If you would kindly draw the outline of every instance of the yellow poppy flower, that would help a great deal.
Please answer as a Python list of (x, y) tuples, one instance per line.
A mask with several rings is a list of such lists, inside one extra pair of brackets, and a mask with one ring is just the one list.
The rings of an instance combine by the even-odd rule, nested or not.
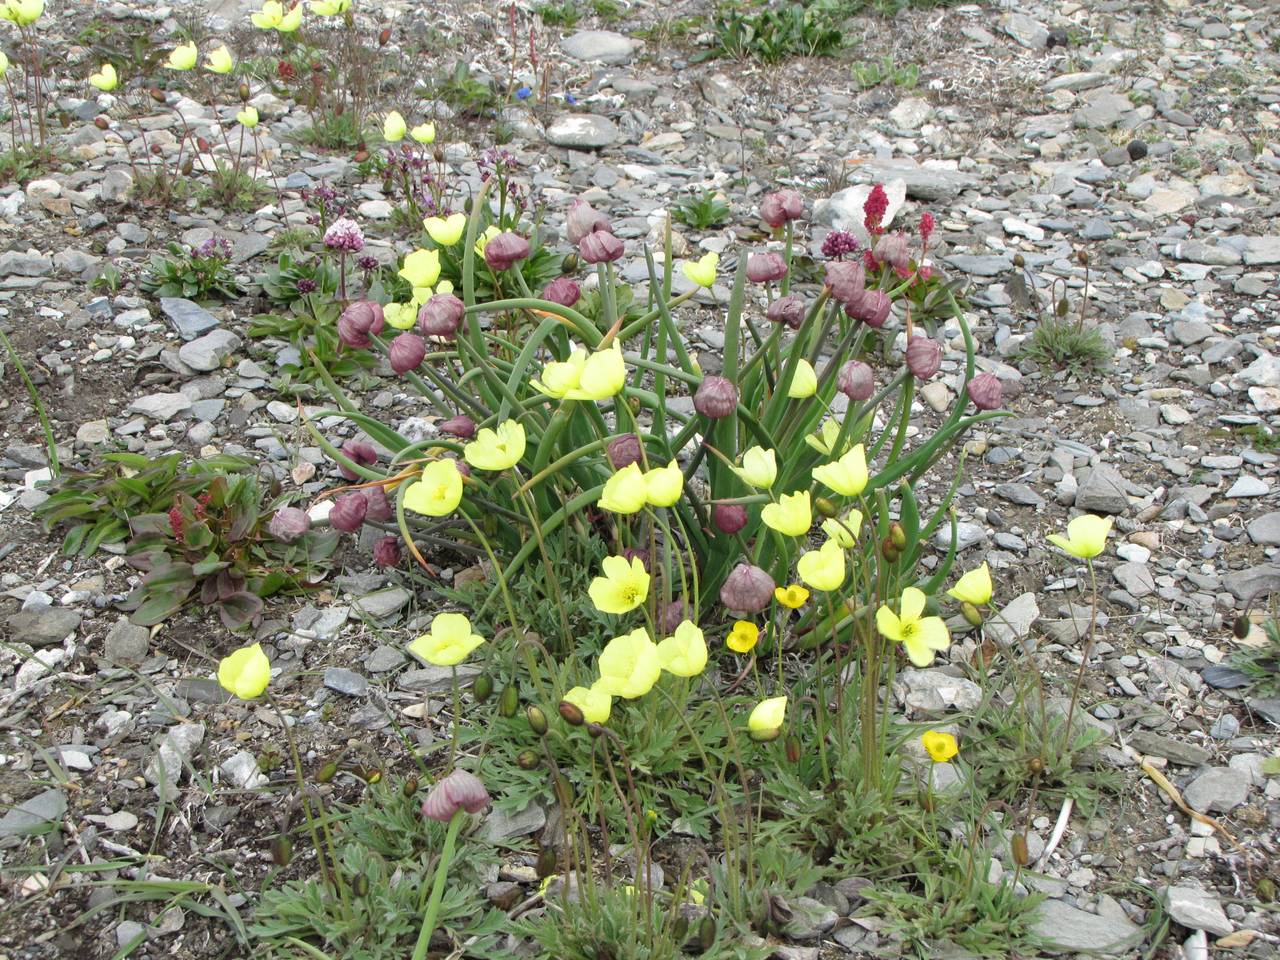
[[(383, 139), (388, 142), (397, 142), (403, 139), (407, 131), (407, 124), (403, 117), (398, 111), (392, 110), (385, 116), (383, 128)], [(314, 3), (311, 9), (315, 9)]]
[(680, 498), (683, 488), (683, 475), (676, 461), (672, 459), (667, 466), (650, 469), (644, 475), (647, 502), (652, 506), (669, 507), (675, 504)]
[(509, 419), (500, 424), (496, 430), (482, 427), (475, 439), (464, 446), (464, 457), (467, 463), (476, 468), (496, 472), (508, 469), (516, 465), (523, 456), (526, 448), (526, 436), (524, 426), (517, 421)]
[(942, 618), (935, 616), (926, 617), (922, 616), (927, 600), (926, 595), (914, 586), (903, 590), (899, 605), (899, 611), (896, 615), (887, 605), (882, 605), (877, 612), (876, 618), (878, 631), (888, 639), (902, 643), (911, 662), (918, 667), (928, 667), (934, 660), (936, 652), (946, 650), (950, 644), (950, 635)]
[(850, 509), (843, 518), (835, 517), (824, 520), (821, 526), (822, 530), (830, 540), (835, 542), (843, 549), (849, 549), (855, 546), (863, 519), (861, 511), (854, 509)]
[(421, 635), (407, 645), (408, 651), (426, 662), (436, 666), (454, 666), (461, 662), (474, 650), (484, 642), (484, 638), (474, 632), (471, 623), (465, 615), (456, 613), (440, 613), (433, 618), (429, 633)]
[(751, 652), (758, 643), (760, 632), (757, 625), (749, 621), (736, 621), (726, 639), (726, 646), (734, 652), (743, 654)]
[(639, 557), (633, 557), (629, 562), (624, 556), (609, 556), (602, 561), (603, 575), (593, 579), (588, 592), (593, 603), (600, 612), (611, 614), (623, 614), (643, 604), (647, 597), (651, 578)]
[(835, 461), (814, 468), (812, 472), (814, 478), (839, 494), (846, 496), (855, 496), (863, 492), (869, 479), (864, 446), (859, 443)]
[(835, 449), (841, 430), (841, 425), (833, 419), (827, 419), (816, 433), (805, 436), (805, 442), (812, 448), (828, 456), (838, 456), (839, 454)]
[(631, 463), (611, 476), (605, 485), (598, 503), (600, 508), (609, 512), (621, 514), (633, 514), (643, 508), (648, 498), (648, 490), (644, 474), (637, 463)]
[(212, 51), (208, 56), (204, 65), (210, 72), (222, 75), (230, 73), (234, 66), (234, 62), (231, 53), (225, 45), (221, 45)]
[(387, 324), (395, 329), (404, 330), (410, 329), (417, 321), (417, 309), (411, 304), (390, 303), (383, 306), (384, 319)]
[(659, 678), (662, 669), (657, 647), (645, 628), (638, 628), (632, 632), (610, 640), (598, 658), (598, 666), (600, 677), (598, 684), (604, 692), (627, 699), (635, 699), (648, 693)]
[(836, 541), (828, 539), (818, 550), (808, 551), (802, 554), (797, 562), (797, 572), (803, 581), (813, 588), (824, 591), (837, 590), (845, 581), (845, 560), (844, 551)]
[(599, 401), (616, 395), (625, 384), (626, 372), (620, 345), (615, 341), (611, 348), (591, 353), (581, 347), (573, 350), (568, 361), (551, 361), (544, 366), (542, 379), (532, 381), (531, 385), (546, 395), (561, 399)]
[(577, 707), (582, 713), (584, 720), (589, 723), (606, 723), (610, 717), (612, 697), (598, 682), (591, 687), (576, 686), (572, 688), (564, 695), (563, 699)]
[(816, 372), (808, 360), (802, 358), (798, 362), (794, 375), (787, 391), (787, 396), (792, 399), (801, 399), (813, 396), (817, 389), (817, 377)]
[(8, 0), (3, 12), (3, 17), (20, 26), (24, 27), (30, 25), (40, 18), (44, 11), (44, 0)]
[(658, 645), (658, 655), (662, 669), (676, 676), (691, 677), (699, 675), (704, 669), (708, 659), (708, 652), (702, 630), (689, 620), (684, 620), (677, 627), (672, 636), (661, 641)]
[(118, 84), (118, 75), (113, 65), (109, 63), (103, 63), (98, 73), (93, 74), (88, 78), (91, 85), (104, 92), (114, 91)]
[(424, 228), (433, 241), (443, 247), (450, 247), (459, 242), (465, 232), (467, 221), (466, 215), (462, 213), (456, 213), (446, 217), (429, 217), (424, 220)]
[(766, 741), (774, 739), (779, 735), (786, 716), (787, 696), (781, 696), (767, 699), (756, 705), (748, 719), (748, 727), (751, 738), (758, 741)]
[(983, 562), (979, 567), (964, 574), (946, 594), (959, 601), (971, 603), (975, 606), (983, 606), (990, 602), (993, 592), (993, 585), (987, 562)]
[(427, 288), (435, 284), (439, 277), (441, 269), (439, 250), (418, 249), (406, 255), (398, 275), (404, 278), (415, 288)]
[(217, 675), (219, 683), (224, 689), (241, 699), (248, 700), (258, 697), (265, 691), (270, 679), (270, 663), (258, 642), (239, 649), (220, 660)]
[(812, 521), (810, 492), (806, 490), (782, 495), (777, 503), (769, 503), (764, 506), (761, 513), (761, 520), (772, 529), (787, 536), (801, 536), (808, 532)]
[(434, 142), (436, 135), (436, 131), (434, 123), (426, 122), (412, 128), (409, 135), (418, 143), (424, 145), (429, 145)]
[(1067, 526), (1067, 537), (1051, 533), (1047, 539), (1061, 548), (1069, 554), (1080, 559), (1091, 559), (1104, 551), (1113, 520), (1094, 515), (1082, 515), (1071, 520)]
[(716, 271), (719, 261), (719, 253), (711, 252), (706, 254), (696, 261), (688, 261), (682, 264), (682, 272), (690, 281), (699, 286), (709, 288), (714, 284), (716, 277)]
[(955, 737), (949, 733), (933, 731), (926, 731), (921, 738), (924, 747), (932, 760), (937, 763), (945, 762), (958, 755), (958, 745)]
[(236, 114), (236, 118), (239, 123), (247, 129), (253, 129), (259, 124), (259, 114), (255, 107), (251, 106), (247, 106)]
[(179, 71), (190, 71), (195, 65), (198, 58), (198, 52), (197, 45), (192, 41), (172, 49), (164, 65), (168, 69)]
[(351, 7), (351, 0), (310, 0), (310, 7), (312, 12), (320, 16), (330, 17), (343, 14)]
[(749, 485), (761, 489), (769, 489), (776, 480), (777, 470), (776, 453), (772, 450), (766, 450), (757, 445), (750, 448), (742, 455), (742, 466), (733, 468), (734, 473)]
[(776, 587), (774, 593), (777, 602), (790, 609), (798, 609), (806, 603), (810, 595), (809, 590), (798, 584), (792, 584), (785, 587)]
[(455, 510), (461, 501), (463, 490), (463, 479), (455, 461), (450, 459), (429, 461), (423, 468), (420, 479), (411, 484), (405, 492), (404, 501), (405, 509), (424, 515), (436, 517), (447, 516)]

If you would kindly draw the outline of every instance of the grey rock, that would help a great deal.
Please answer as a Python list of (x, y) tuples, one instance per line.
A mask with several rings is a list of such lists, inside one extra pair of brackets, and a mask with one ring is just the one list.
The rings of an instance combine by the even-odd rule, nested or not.
[(1228, 490), (1226, 494), (1227, 499), (1238, 498), (1251, 498), (1265, 496), (1270, 493), (1270, 487), (1264, 480), (1245, 474), (1239, 477)]
[(576, 33), (562, 40), (560, 45), (564, 52), (575, 59), (614, 65), (625, 64), (632, 59), (638, 46), (637, 42), (626, 36), (617, 32), (604, 30), (584, 30)]
[(124, 664), (139, 663), (146, 658), (150, 647), (150, 631), (145, 627), (134, 624), (126, 619), (121, 619), (108, 631), (104, 644), (104, 658), (110, 662)]
[(226, 778), (239, 789), (255, 789), (268, 783), (268, 777), (262, 773), (257, 759), (254, 755), (246, 750), (241, 750), (222, 763), (219, 768)]
[(156, 794), (162, 799), (173, 799), (177, 794), (177, 786), (182, 776), (185, 766), (189, 764), (204, 738), (205, 728), (203, 724), (184, 724), (175, 725), (162, 737), (155, 754), (143, 773), (148, 781), (153, 784)]
[(999, 497), (1021, 506), (1030, 506), (1038, 508), (1045, 505), (1045, 500), (1027, 483), (1003, 483), (996, 485), (994, 493)]
[(1049, 31), (1043, 24), (1031, 17), (1020, 13), (1010, 13), (1002, 17), (999, 24), (1000, 29), (1020, 45), (1028, 49), (1039, 50), (1045, 48), (1049, 38)]
[(1255, 713), (1260, 715), (1276, 726), (1280, 727), (1280, 698), (1254, 698), (1247, 701), (1248, 708)]
[(928, 101), (918, 98), (910, 97), (902, 100), (888, 113), (889, 119), (898, 129), (912, 131), (916, 130), (928, 120), (932, 113), (932, 108)]
[(351, 670), (340, 667), (330, 667), (325, 670), (323, 682), (326, 687), (348, 696), (356, 697), (363, 696), (368, 692), (369, 684), (365, 677)]
[(723, 110), (733, 109), (743, 101), (745, 95), (740, 87), (728, 77), (722, 73), (716, 73), (702, 78), (698, 84), (703, 96), (711, 105)]
[(1280, 387), (1280, 358), (1265, 352), (1257, 356), (1253, 362), (1238, 374), (1239, 379), (1251, 386), (1266, 387)]
[(385, 673), (397, 669), (406, 662), (406, 658), (402, 651), (393, 647), (383, 645), (376, 648), (365, 660), (365, 668), (372, 673)]
[(125, 203), (133, 192), (134, 184), (131, 172), (127, 169), (117, 167), (106, 171), (99, 182), (99, 196), (102, 201), (108, 203)]
[(1033, 930), (1053, 949), (1068, 951), (1089, 951), (1109, 955), (1125, 952), (1136, 943), (1141, 935), (1141, 928), (1122, 916), (1093, 914), (1059, 900), (1047, 900), (1040, 906)]
[(962, 272), (976, 276), (989, 277), (997, 276), (1009, 270), (1012, 265), (1011, 260), (1003, 256), (959, 254), (945, 257), (946, 262)]
[(401, 587), (389, 587), (366, 595), (355, 600), (352, 605), (358, 612), (373, 619), (383, 619), (392, 616), (408, 604), (412, 597), (409, 591)]
[(1075, 506), (1083, 511), (1110, 514), (1124, 514), (1128, 508), (1127, 485), (1125, 479), (1115, 468), (1105, 464), (1100, 464), (1090, 469), (1082, 481), (1076, 493)]
[(4, 837), (27, 834), (41, 828), (48, 823), (60, 820), (68, 809), (65, 795), (60, 789), (49, 789), (35, 795), (18, 805), (8, 810), (0, 820), (0, 837)]
[(981, 687), (966, 678), (953, 676), (941, 668), (914, 669), (908, 668), (898, 673), (894, 680), (894, 695), (911, 712), (934, 716), (957, 710), (962, 711), (974, 709), (980, 704), (982, 695)]
[(1238, 600), (1249, 603), (1255, 599), (1260, 600), (1280, 589), (1280, 566), (1272, 565), (1260, 565), (1243, 570), (1230, 572), (1222, 577), (1223, 586)]
[(160, 303), (161, 311), (171, 320), (182, 339), (190, 341), (217, 327), (220, 323), (211, 313), (192, 301), (181, 298), (161, 298)]
[(538, 803), (532, 803), (521, 811), (511, 812), (496, 807), (491, 810), (485, 821), (483, 835), (490, 843), (500, 843), (506, 840), (535, 833), (546, 825), (547, 819), (545, 810)]
[(909, 159), (895, 159), (884, 161), (869, 161), (859, 165), (852, 173), (860, 180), (872, 183), (886, 183), (899, 178), (903, 179), (907, 195), (916, 199), (938, 202), (952, 202), (963, 190), (976, 189), (982, 182), (973, 175), (942, 167), (920, 165)]
[(1154, 592), (1156, 588), (1154, 577), (1149, 566), (1144, 563), (1125, 563), (1117, 566), (1113, 571), (1113, 575), (1122, 588), (1137, 600)]
[(1241, 253), (1229, 247), (1198, 240), (1193, 240), (1174, 245), (1174, 256), (1180, 260), (1207, 265), (1232, 265), (1240, 263), (1242, 259)]
[[(814, 204), (813, 214), (815, 222), (829, 225), (837, 230), (850, 231), (865, 246), (870, 244), (869, 234), (865, 226), (864, 204), (873, 188), (873, 184), (861, 184), (839, 190), (829, 198), (817, 200)], [(883, 184), (888, 203), (882, 221), (886, 228), (891, 223), (906, 201), (906, 185), (904, 180), (898, 178)]]
[(175, 416), (190, 409), (193, 402), (186, 396), (180, 393), (156, 393), (137, 398), (130, 405), (128, 410), (162, 422), (170, 420)]
[(792, 940), (805, 941), (815, 940), (829, 933), (835, 926), (839, 918), (836, 912), (829, 906), (809, 897), (801, 896), (786, 902), (792, 913), (791, 919), (784, 923), (782, 929), (784, 934)]
[(45, 276), (52, 272), (54, 265), (51, 259), (36, 251), (32, 250), (27, 252), (8, 251), (0, 255), (0, 276), (6, 277), (11, 276), (38, 277)]
[(1123, 115), (1132, 109), (1132, 105), (1127, 98), (1110, 90), (1099, 90), (1088, 94), (1072, 116), (1076, 126), (1091, 129), (1105, 129), (1115, 126), (1121, 119)]
[(1199, 766), (1209, 762), (1211, 755), (1209, 751), (1198, 746), (1143, 730), (1135, 730), (1129, 737), (1130, 745), (1142, 753), (1163, 757), (1173, 762), (1188, 766)]
[(1251, 779), (1246, 772), (1227, 767), (1223, 768), (1211, 768), (1192, 781), (1183, 792), (1184, 800), (1197, 811), (1227, 813), (1246, 802)]
[(7, 622), (10, 636), (13, 640), (24, 643), (36, 648), (59, 644), (79, 627), (83, 616), (79, 612), (63, 607), (38, 606), (21, 610), (9, 617)]
[(1178, 885), (1167, 888), (1165, 892), (1165, 906), (1171, 918), (1184, 926), (1194, 930), (1203, 930), (1220, 937), (1231, 933), (1234, 928), (1217, 897), (1196, 887)]
[[(956, 551), (962, 551), (984, 541), (987, 535), (986, 530), (982, 525), (970, 522), (958, 522), (956, 526)], [(935, 544), (941, 549), (946, 550), (950, 548), (952, 539), (950, 523), (940, 526), (934, 537)]]
[(183, 345), (178, 352), (179, 359), (195, 370), (205, 372), (212, 371), (220, 368), (225, 360), (241, 347), (241, 339), (229, 330), (218, 328)]
[(546, 129), (546, 139), (552, 145), (576, 149), (598, 149), (610, 146), (619, 140), (620, 134), (618, 128), (609, 118), (593, 114), (565, 114), (554, 120)]
[(1027, 592), (1015, 598), (1003, 607), (999, 613), (988, 618), (983, 628), (986, 635), (998, 644), (1009, 645), (1028, 636), (1033, 626), (1040, 617), (1040, 612), (1035, 593)]
[(1280, 264), (1280, 236), (1257, 236), (1248, 238), (1245, 242), (1243, 256), (1244, 263), (1251, 266), (1256, 265)]

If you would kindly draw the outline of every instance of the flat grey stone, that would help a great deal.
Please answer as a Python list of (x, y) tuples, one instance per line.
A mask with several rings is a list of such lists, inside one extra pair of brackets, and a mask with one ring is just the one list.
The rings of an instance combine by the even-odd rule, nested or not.
[[(828, 198), (815, 201), (813, 212), (815, 222), (830, 225), (833, 229), (851, 232), (865, 246), (872, 245), (865, 224), (864, 205), (874, 185), (870, 183), (848, 187), (838, 191)], [(897, 178), (882, 184), (889, 204), (881, 221), (886, 228), (891, 223), (906, 201), (906, 183), (902, 178)]]
[(998, 644), (1009, 645), (1028, 636), (1032, 627), (1041, 616), (1035, 593), (1028, 592), (1020, 595), (1008, 603), (995, 615), (988, 617), (983, 627), (985, 634)]
[(1234, 926), (1227, 917), (1217, 896), (1195, 887), (1178, 885), (1169, 887), (1165, 892), (1166, 909), (1172, 919), (1190, 929), (1203, 930), (1215, 936), (1221, 937), (1233, 932)]
[(1243, 256), (1244, 263), (1248, 265), (1257, 265), (1280, 264), (1280, 236), (1257, 236), (1248, 238), (1245, 242)]
[(1156, 591), (1156, 586), (1152, 572), (1149, 566), (1143, 563), (1125, 563), (1117, 566), (1113, 571), (1113, 575), (1122, 588), (1136, 599), (1140, 599)]
[(26, 252), (9, 251), (0, 255), (0, 276), (42, 277), (52, 272), (54, 265), (53, 260), (33, 250)]
[(1248, 772), (1227, 767), (1210, 769), (1191, 782), (1183, 792), (1184, 799), (1193, 808), (1201, 812), (1211, 812), (1227, 813), (1246, 802), (1250, 784), (1250, 778)]
[(241, 339), (229, 330), (219, 328), (184, 344), (179, 348), (178, 355), (181, 361), (197, 371), (207, 372), (219, 369), (225, 360), (241, 347)]
[(1176, 244), (1174, 248), (1174, 256), (1180, 260), (1207, 265), (1230, 265), (1239, 264), (1242, 259), (1241, 253), (1229, 247), (1199, 240), (1192, 240)]
[(1049, 37), (1049, 30), (1036, 19), (1021, 13), (1010, 13), (1002, 17), (999, 24), (1000, 29), (1022, 46), (1028, 49), (1040, 50), (1045, 48)]
[(75, 610), (63, 607), (33, 607), (10, 615), (7, 622), (11, 639), (37, 648), (59, 644), (79, 627), (83, 616)]
[(396, 669), (405, 663), (407, 658), (401, 650), (389, 646), (383, 645), (376, 648), (365, 660), (365, 668), (372, 673), (385, 673)]
[(1129, 737), (1130, 745), (1144, 754), (1163, 757), (1173, 762), (1188, 766), (1199, 766), (1209, 762), (1211, 755), (1207, 749), (1172, 738), (1162, 736), (1146, 730), (1135, 730)]
[(1259, 565), (1244, 570), (1231, 572), (1222, 577), (1223, 586), (1238, 600), (1249, 603), (1255, 599), (1261, 600), (1280, 588), (1280, 566), (1272, 565)]
[(792, 913), (791, 918), (783, 926), (783, 933), (790, 939), (800, 941), (809, 941), (818, 939), (824, 936), (834, 928), (839, 918), (835, 910), (825, 904), (806, 895), (787, 900)]
[(143, 773), (148, 781), (153, 784), (156, 794), (162, 799), (172, 799), (177, 795), (179, 783), (186, 765), (190, 763), (205, 734), (205, 725), (181, 723), (174, 726), (162, 737), (155, 754)]
[(610, 146), (618, 141), (620, 134), (615, 124), (609, 118), (593, 114), (567, 114), (559, 117), (546, 128), (546, 139), (552, 145), (576, 149), (598, 149)]
[(485, 821), (483, 832), (485, 839), (492, 843), (500, 843), (506, 840), (535, 833), (546, 825), (547, 819), (545, 810), (538, 803), (532, 803), (521, 811), (509, 812), (496, 807), (491, 810)]
[(909, 712), (935, 716), (954, 711), (964, 711), (976, 708), (981, 701), (982, 693), (980, 686), (965, 678), (953, 676), (941, 668), (914, 669), (908, 668), (898, 673), (894, 680), (894, 694)]
[(638, 43), (630, 38), (614, 31), (602, 30), (584, 30), (575, 33), (561, 41), (560, 45), (566, 54), (578, 60), (603, 63), (609, 65), (625, 64), (634, 57)]
[(0, 837), (5, 837), (26, 834), (41, 828), (47, 823), (59, 820), (65, 815), (67, 808), (66, 796), (60, 789), (50, 789), (37, 794), (20, 804), (8, 810), (0, 820)]
[(161, 298), (160, 303), (161, 310), (173, 323), (179, 334), (185, 340), (189, 341), (219, 326), (219, 321), (211, 313), (192, 301), (182, 298)]
[(850, 174), (861, 181), (886, 183), (901, 178), (904, 182), (906, 194), (916, 199), (938, 202), (951, 202), (964, 190), (979, 188), (981, 181), (976, 176), (945, 167), (921, 165), (910, 159), (899, 159), (870, 161), (858, 165)]
[(368, 692), (368, 680), (363, 676), (351, 670), (340, 667), (330, 667), (325, 670), (323, 682), (326, 687), (348, 696), (356, 697), (363, 696)]
[(1009, 270), (1012, 266), (1011, 260), (1003, 256), (958, 254), (943, 258), (948, 264), (965, 273), (976, 276), (989, 277), (997, 276)]
[(382, 619), (392, 616), (411, 601), (411, 595), (409, 591), (401, 587), (390, 587), (366, 595), (355, 600), (352, 605), (355, 609), (364, 615), (374, 619)]
[(1044, 499), (1028, 484), (1024, 483), (1004, 483), (996, 485), (994, 493), (999, 497), (1020, 506), (1029, 506), (1038, 508), (1045, 505)]
[(239, 789), (255, 789), (267, 783), (269, 779), (261, 771), (257, 758), (247, 750), (241, 750), (222, 763), (219, 768), (225, 777)]
[(152, 419), (164, 422), (169, 420), (180, 413), (190, 410), (192, 402), (188, 397), (180, 393), (158, 393), (140, 397), (134, 400), (127, 409), (131, 412), (137, 413)]
[(1087, 512), (1110, 514), (1123, 514), (1128, 510), (1127, 484), (1124, 478), (1115, 468), (1105, 464), (1100, 464), (1090, 469), (1082, 481), (1076, 493), (1075, 507)]
[(1136, 944), (1141, 935), (1141, 929), (1133, 922), (1119, 916), (1093, 914), (1059, 900), (1046, 900), (1040, 907), (1034, 926), (1035, 933), (1045, 940), (1046, 945), (1059, 951), (1089, 951), (1107, 955), (1125, 953)]
[(126, 664), (139, 663), (148, 656), (150, 645), (150, 631), (145, 627), (136, 625), (126, 619), (121, 619), (108, 631), (104, 644), (104, 658), (112, 663)]

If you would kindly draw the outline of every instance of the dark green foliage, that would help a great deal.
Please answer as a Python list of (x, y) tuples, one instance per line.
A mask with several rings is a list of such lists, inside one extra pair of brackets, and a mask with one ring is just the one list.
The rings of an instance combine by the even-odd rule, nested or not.
[(239, 288), (227, 264), (227, 259), (218, 253), (204, 257), (193, 251), (189, 253), (176, 243), (171, 243), (167, 246), (171, 256), (154, 255), (139, 283), (141, 290), (157, 298), (172, 297), (200, 300), (212, 298), (231, 299), (239, 295)]

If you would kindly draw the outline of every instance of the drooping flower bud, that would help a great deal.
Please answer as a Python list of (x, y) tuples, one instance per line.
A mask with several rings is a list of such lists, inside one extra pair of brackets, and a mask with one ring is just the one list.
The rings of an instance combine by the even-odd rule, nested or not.
[(542, 299), (568, 307), (572, 307), (577, 303), (581, 295), (580, 286), (568, 277), (559, 277), (548, 284), (542, 292)]
[(511, 231), (506, 231), (490, 239), (484, 249), (484, 257), (488, 266), (495, 272), (501, 272), (529, 256), (530, 246), (526, 239)]
[(465, 313), (465, 304), (451, 293), (433, 295), (420, 308), (417, 319), (419, 331), (425, 336), (452, 337), (457, 333)]
[(384, 317), (381, 305), (373, 301), (359, 301), (349, 305), (340, 315), (337, 326), (340, 340), (344, 346), (354, 349), (364, 349), (370, 346), (369, 334), (379, 334), (384, 327)]
[(329, 522), (335, 529), (348, 533), (356, 533), (363, 524), (367, 510), (368, 504), (363, 492), (352, 492), (337, 498), (329, 514)]
[(780, 280), (787, 275), (787, 265), (782, 255), (774, 252), (767, 252), (750, 255), (747, 262), (746, 273), (748, 281), (759, 283), (772, 282)]
[(475, 436), (477, 429), (475, 422), (469, 416), (459, 415), (438, 423), (438, 429), (440, 433), (466, 440), (470, 440)]
[(738, 393), (732, 382), (722, 376), (708, 375), (703, 378), (694, 395), (693, 400), (695, 410), (700, 414), (712, 419), (719, 419), (730, 415), (737, 409)]
[(526, 709), (526, 718), (530, 727), (536, 735), (541, 736), (545, 735), (548, 729), (548, 725), (546, 716), (543, 710), (536, 705), (530, 704)]
[(428, 795), (422, 806), (422, 812), (425, 817), (447, 824), (460, 809), (475, 815), (489, 807), (490, 797), (482, 781), (471, 773), (455, 768), (450, 774), (437, 782)]
[(375, 564), (379, 567), (393, 567), (398, 565), (402, 555), (398, 535), (389, 535), (377, 540), (372, 551)]
[(516, 758), (517, 765), (524, 770), (534, 770), (540, 765), (540, 758), (537, 752), (530, 749), (519, 751)]
[[(376, 463), (378, 456), (377, 452), (373, 446), (364, 442), (350, 439), (342, 444), (341, 451), (346, 458), (363, 467), (368, 467)], [(351, 482), (361, 479), (360, 475), (346, 466), (341, 464), (340, 471), (343, 477)]]
[(416, 334), (405, 332), (396, 337), (388, 346), (388, 354), (391, 367), (398, 374), (403, 374), (415, 369), (420, 365), (426, 354), (426, 345), (424, 340)]
[(1001, 384), (996, 375), (988, 372), (979, 374), (969, 381), (966, 387), (966, 391), (970, 399), (979, 410), (991, 410), (996, 409), (1001, 405), (1003, 392)]
[(615, 471), (623, 469), (633, 463), (641, 462), (641, 442), (635, 433), (624, 433), (611, 438), (606, 445), (606, 453), (610, 463)]
[(851, 400), (860, 402), (869, 398), (874, 392), (875, 388), (874, 375), (870, 366), (863, 362), (854, 360), (847, 363), (840, 369), (837, 379), (838, 389)]
[(934, 376), (939, 370), (941, 361), (941, 348), (937, 341), (925, 336), (914, 336), (906, 348), (906, 364), (912, 375), (919, 380), (927, 380)]
[(784, 189), (767, 194), (763, 199), (760, 208), (760, 215), (770, 227), (776, 230), (781, 227), (787, 222), (800, 218), (804, 212), (803, 199), (797, 191), (790, 189)]
[(819, 496), (813, 499), (813, 508), (819, 515), (827, 519), (835, 518), (839, 513), (839, 507), (832, 501), (826, 497)]
[(748, 563), (742, 562), (737, 565), (729, 575), (720, 591), (721, 602), (730, 610), (751, 613), (759, 612), (767, 607), (772, 600), (776, 585), (772, 577), (764, 570)]
[(979, 609), (970, 602), (965, 601), (961, 603), (961, 612), (965, 620), (973, 627), (981, 627), (983, 624), (983, 618)]
[(566, 218), (566, 237), (572, 245), (578, 246), (584, 237), (593, 232), (611, 232), (611, 226), (608, 218), (602, 213), (594, 209), (589, 202), (581, 199), (576, 199), (571, 202)]
[(911, 260), (906, 236), (899, 232), (882, 235), (877, 242), (874, 249), (874, 256), (880, 263), (888, 263), (896, 269), (906, 270)]
[(306, 511), (293, 507), (282, 507), (276, 511), (268, 525), (268, 532), (276, 539), (284, 543), (293, 543), (307, 533), (310, 527), (310, 520)]
[(1024, 833), (1015, 833), (1011, 840), (1011, 851), (1014, 862), (1019, 866), (1027, 866), (1030, 861), (1028, 842)]
[(594, 231), (581, 238), (578, 248), (581, 259), (586, 263), (591, 264), (616, 261), (624, 255), (625, 249), (623, 242), (607, 231)]
[(901, 523), (894, 521), (889, 528), (889, 538), (895, 550), (900, 552), (906, 549), (907, 543), (907, 538), (905, 530)]
[(514, 682), (510, 682), (503, 689), (499, 697), (499, 714), (505, 718), (510, 718), (514, 716), (519, 706), (519, 691), (517, 686)]
[(585, 719), (583, 712), (578, 706), (566, 700), (562, 700), (558, 706), (558, 710), (562, 718), (568, 723), (573, 726), (580, 726), (584, 723)]
[(798, 294), (790, 294), (773, 301), (766, 310), (766, 318), (773, 322), (785, 323), (790, 329), (795, 330), (799, 329), (805, 319), (806, 309), (804, 298)]
[(865, 323), (869, 326), (877, 329), (883, 327), (891, 311), (892, 301), (886, 293), (880, 290), (864, 290), (861, 294), (846, 304), (846, 313), (851, 317)]
[(374, 485), (363, 490), (367, 505), (365, 520), (376, 522), (387, 522), (393, 517), (394, 511), (382, 486)]
[(846, 306), (858, 299), (865, 289), (865, 267), (861, 261), (837, 261), (827, 263), (825, 267), (825, 284), (830, 289), (833, 298)]
[(668, 635), (674, 633), (676, 629), (685, 619), (689, 619), (689, 613), (688, 606), (683, 598), (679, 598), (659, 606), (656, 626), (661, 634)]
[(799, 737), (794, 734), (789, 734), (784, 742), (785, 746), (785, 754), (788, 761), (794, 765), (799, 763), (802, 756), (802, 749)]
[(713, 521), (718, 530), (726, 535), (734, 535), (746, 525), (748, 518), (748, 513), (746, 507), (740, 504), (716, 504), (712, 510)]

